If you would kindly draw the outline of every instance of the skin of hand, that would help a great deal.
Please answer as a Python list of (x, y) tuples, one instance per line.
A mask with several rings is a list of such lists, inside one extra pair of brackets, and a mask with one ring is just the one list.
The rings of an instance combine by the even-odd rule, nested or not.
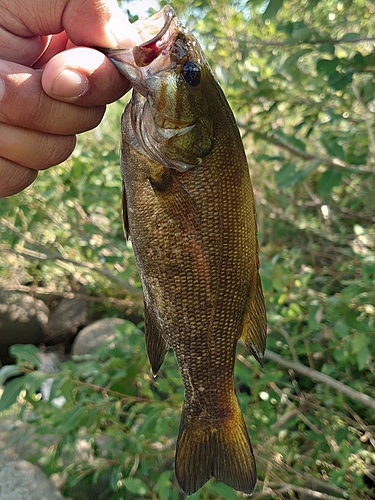
[(0, 0), (0, 197), (12, 195), (22, 190), (33, 182), (39, 171), (60, 163), (69, 157), (75, 147), (76, 139), (75, 134), (92, 129), (99, 124), (104, 114), (106, 104), (116, 100), (130, 89), (129, 83), (103, 54), (91, 47), (103, 47), (130, 46), (140, 43), (139, 35), (113, 0)]

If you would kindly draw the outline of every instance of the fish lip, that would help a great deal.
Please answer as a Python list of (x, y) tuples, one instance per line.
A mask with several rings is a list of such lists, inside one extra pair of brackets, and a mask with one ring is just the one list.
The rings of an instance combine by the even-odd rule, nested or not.
[(134, 23), (143, 35), (152, 32), (158, 25), (158, 21), (162, 18), (163, 24), (159, 31), (150, 38), (138, 45), (126, 48), (100, 49), (116, 66), (121, 73), (129, 80), (134, 88), (143, 96), (147, 97), (147, 92), (144, 80), (149, 76), (155, 74), (164, 68), (169, 57), (169, 52), (168, 48), (172, 46), (174, 42), (176, 33), (177, 20), (175, 12), (173, 8), (167, 5), (160, 11), (146, 20), (139, 20)]
[(176, 17), (175, 11), (167, 4), (161, 11), (157, 13), (146, 21), (151, 24), (155, 21), (162, 17), (163, 17), (164, 23), (162, 27), (158, 33), (151, 39), (146, 41), (139, 45), (134, 47), (133, 50), (134, 60), (138, 66), (145, 66), (150, 63), (144, 60), (144, 52), (150, 50), (155, 50), (151, 47), (154, 45), (157, 45), (156, 49), (156, 56), (151, 60), (154, 60), (162, 51), (165, 47), (169, 45), (169, 40), (163, 40), (163, 38), (168, 32), (171, 26), (172, 22)]

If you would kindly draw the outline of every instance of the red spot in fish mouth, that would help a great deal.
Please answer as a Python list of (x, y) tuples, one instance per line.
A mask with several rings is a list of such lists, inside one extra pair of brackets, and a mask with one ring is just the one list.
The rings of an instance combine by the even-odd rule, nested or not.
[(156, 59), (162, 51), (165, 45), (164, 39), (161, 39), (146, 45), (141, 45), (133, 48), (133, 53), (134, 59), (137, 66), (142, 67), (149, 65), (152, 61)]
[(157, 42), (153, 42), (148, 45), (141, 45), (133, 49), (134, 60), (137, 66), (146, 66), (152, 62), (153, 60), (157, 58), (160, 53), (162, 49)]
[(161, 13), (163, 16), (164, 25), (155, 36), (142, 44), (133, 48), (133, 53), (134, 61), (138, 67), (143, 67), (148, 65), (153, 62), (168, 45), (170, 40), (169, 30), (172, 22), (175, 17), (175, 13), (171, 7), (165, 6), (160, 14), (151, 19), (155, 20), (159, 18)]

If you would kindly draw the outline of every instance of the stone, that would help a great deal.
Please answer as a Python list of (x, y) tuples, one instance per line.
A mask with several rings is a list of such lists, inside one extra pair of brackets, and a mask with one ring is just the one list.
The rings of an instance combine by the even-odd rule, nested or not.
[(0, 500), (63, 500), (64, 498), (60, 492), (56, 489), (48, 478), (38, 467), (25, 460), (7, 457), (7, 453), (0, 456)]
[(125, 323), (125, 320), (118, 318), (103, 318), (103, 319), (96, 321), (82, 329), (78, 334), (75, 339), (72, 346), (72, 355), (79, 355), (94, 354), (97, 349), (104, 344), (112, 341), (115, 337), (116, 331), (115, 329), (117, 325), (121, 325)]
[(26, 442), (19, 436), (24, 435), (24, 424), (20, 421), (16, 421), (13, 419), (0, 420), (0, 500), (64, 500), (63, 496), (39, 467), (30, 463), (23, 458), (25, 455), (32, 456), (37, 450), (35, 443)]
[(49, 310), (43, 301), (34, 298), (28, 295), (9, 294), (0, 296), (0, 358), (4, 364), (12, 362), (9, 352), (9, 347), (14, 344), (33, 344), (37, 346), (43, 341), (49, 317)]
[(62, 298), (51, 311), (46, 331), (45, 343), (49, 345), (57, 344), (61, 343), (66, 345), (70, 343), (77, 333), (79, 329), (87, 324), (88, 312), (88, 307), (87, 298), (78, 295), (71, 298)]

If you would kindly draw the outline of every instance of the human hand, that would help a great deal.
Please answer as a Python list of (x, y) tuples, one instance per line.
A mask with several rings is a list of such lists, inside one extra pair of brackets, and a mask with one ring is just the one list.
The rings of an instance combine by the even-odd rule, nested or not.
[(17, 193), (32, 183), (36, 178), (38, 171), (60, 163), (70, 156), (75, 146), (75, 134), (92, 129), (100, 123), (105, 110), (105, 105), (116, 100), (130, 89), (129, 83), (103, 54), (91, 47), (114, 47), (120, 42), (122, 46), (139, 44), (139, 36), (118, 7), (116, 0), (25, 0), (0, 0), (0, 198)]

